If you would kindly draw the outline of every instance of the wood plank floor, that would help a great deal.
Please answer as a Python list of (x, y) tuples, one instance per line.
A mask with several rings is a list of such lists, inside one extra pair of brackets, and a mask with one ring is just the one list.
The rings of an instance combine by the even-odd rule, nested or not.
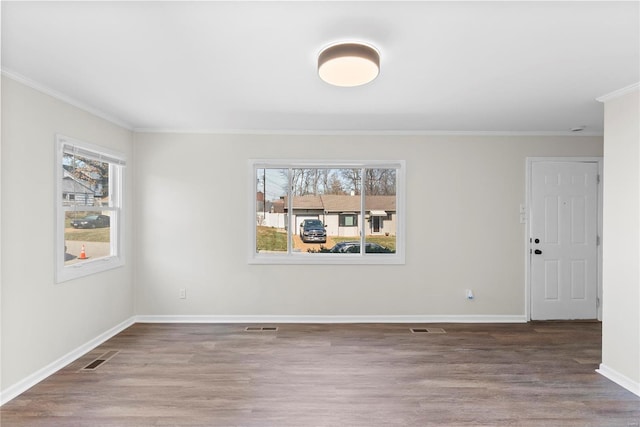
[[(599, 323), (553, 323), (507, 324), (458, 324), (420, 325), (386, 324), (278, 325), (278, 331), (247, 332), (242, 324), (136, 324), (0, 408), (1, 426), (373, 426), (640, 426), (640, 398), (594, 372), (600, 362), (601, 328)], [(81, 369), (110, 350), (119, 352), (92, 372)], [(411, 333), (409, 327), (444, 328), (446, 334)]]

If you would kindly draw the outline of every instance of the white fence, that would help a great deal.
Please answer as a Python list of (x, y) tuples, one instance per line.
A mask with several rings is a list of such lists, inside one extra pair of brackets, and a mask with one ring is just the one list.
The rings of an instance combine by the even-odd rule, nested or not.
[(283, 229), (285, 228), (286, 220), (286, 214), (282, 213), (275, 213), (265, 212), (267, 213), (257, 212), (257, 225), (276, 228)]

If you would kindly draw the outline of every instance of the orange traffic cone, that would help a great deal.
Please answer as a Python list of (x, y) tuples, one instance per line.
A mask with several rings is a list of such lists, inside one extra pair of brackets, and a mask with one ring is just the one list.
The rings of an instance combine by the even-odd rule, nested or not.
[(85, 245), (83, 244), (81, 248), (81, 253), (80, 251), (79, 259), (87, 259), (88, 257), (86, 255), (85, 249)]

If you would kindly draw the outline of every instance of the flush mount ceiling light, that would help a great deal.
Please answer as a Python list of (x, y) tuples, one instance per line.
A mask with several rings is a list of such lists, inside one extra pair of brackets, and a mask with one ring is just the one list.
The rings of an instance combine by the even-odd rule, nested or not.
[(376, 78), (379, 73), (380, 61), (380, 56), (378, 51), (374, 48), (368, 45), (361, 43), (350, 42), (331, 45), (323, 50), (318, 57), (318, 72), (321, 79), (330, 84), (343, 87), (350, 87), (363, 85), (370, 82)]

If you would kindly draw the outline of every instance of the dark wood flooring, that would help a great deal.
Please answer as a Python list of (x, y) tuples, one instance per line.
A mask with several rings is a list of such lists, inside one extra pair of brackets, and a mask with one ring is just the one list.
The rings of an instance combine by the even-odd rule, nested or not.
[[(601, 353), (601, 324), (555, 322), (522, 324), (450, 324), (428, 325), (382, 324), (280, 324), (277, 331), (246, 332), (243, 324), (136, 324), (0, 408), (1, 427), (16, 426), (426, 426), (640, 426), (640, 398), (596, 373)], [(91, 372), (81, 369), (111, 350), (110, 359)], [(410, 333), (409, 327), (444, 328), (446, 333)]]

